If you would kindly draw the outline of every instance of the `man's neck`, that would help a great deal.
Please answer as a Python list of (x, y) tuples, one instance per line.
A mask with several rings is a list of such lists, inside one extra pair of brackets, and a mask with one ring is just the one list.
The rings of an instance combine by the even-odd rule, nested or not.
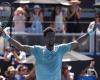
[(52, 51), (54, 47), (55, 46), (47, 46), (47, 49), (50, 51)]

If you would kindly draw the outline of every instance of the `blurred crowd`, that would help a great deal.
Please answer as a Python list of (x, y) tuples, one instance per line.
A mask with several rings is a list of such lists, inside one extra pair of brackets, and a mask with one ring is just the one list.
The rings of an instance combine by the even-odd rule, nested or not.
[[(32, 9), (33, 10), (30, 10), (28, 5), (22, 4), (18, 7), (17, 7), (13, 13), (13, 19), (12, 17), (13, 26), (14, 30), (12, 31), (21, 32), (37, 33), (43, 33), (43, 30), (47, 27), (49, 26), (54, 27), (54, 28), (57, 34), (58, 33), (81, 33), (82, 31), (82, 30), (79, 24), (81, 12), (80, 4), (81, 2), (77, 0), (76, 1), (72, 0), (70, 2), (69, 0), (70, 6), (68, 8), (60, 6), (60, 5), (53, 6), (51, 11), (50, 14), (51, 12), (49, 19), (50, 20), (46, 20), (46, 16), (44, 16), (44, 12), (45, 13), (43, 8), (39, 5), (34, 5)], [(73, 37), (73, 41), (75, 39), (74, 35)], [(45, 27), (44, 25), (45, 23)]]
[[(56, 33), (82, 33), (82, 30), (79, 23), (80, 20), (81, 10), (80, 4), (81, 2), (77, 0), (76, 1), (72, 0), (69, 1), (71, 5), (69, 6), (67, 10), (63, 8), (60, 6), (55, 6), (52, 11), (51, 13), (51, 17), (50, 17), (49, 21), (45, 21), (45, 18), (43, 10), (40, 5), (34, 5), (32, 11), (29, 11), (29, 9), (28, 5), (21, 4), (20, 6), (16, 8), (13, 14), (13, 19), (12, 17), (13, 25), (13, 31), (15, 32), (19, 32), (36, 33), (43, 33), (43, 31), (45, 27), (43, 26), (45, 23), (45, 22), (49, 24), (50, 27), (53, 27), (55, 29)], [(36, 64), (32, 63), (32, 67), (30, 70), (28, 65), (25, 65), (27, 62), (26, 58), (29, 56), (27, 52), (21, 51), (14, 47), (13, 46), (9, 47), (9, 43), (3, 39), (2, 34), (1, 32), (0, 35), (0, 45), (3, 45), (1, 46), (0, 47), (0, 80), (36, 80), (35, 73), (35, 65)], [(98, 78), (98, 75), (94, 67), (95, 63), (95, 61), (91, 61), (89, 66), (82, 70), (82, 73), (81, 71), (80, 76), (95, 76), (96, 79), (95, 80)], [(72, 67), (68, 65), (62, 65), (62, 80), (74, 80), (74, 72), (72, 72), (70, 71)], [(95, 23), (92, 22), (92, 24), (91, 22), (87, 31), (89, 31), (88, 32), (94, 29), (93, 23), (95, 25)], [(99, 19), (100, 17), (100, 13), (95, 16), (95, 19)], [(100, 24), (99, 20), (95, 20), (94, 22), (95, 22), (99, 25)], [(2, 73), (2, 70), (6, 64), (8, 65)], [(73, 34), (72, 39), (72, 41), (76, 39), (76, 38)], [(93, 46), (92, 47), (90, 43), (91, 51), (94, 49)], [(100, 28), (96, 29), (99, 31)], [(48, 25), (46, 26), (47, 28), (48, 26)], [(90, 27), (93, 26), (92, 28)], [(80, 80), (82, 80), (81, 78)]]

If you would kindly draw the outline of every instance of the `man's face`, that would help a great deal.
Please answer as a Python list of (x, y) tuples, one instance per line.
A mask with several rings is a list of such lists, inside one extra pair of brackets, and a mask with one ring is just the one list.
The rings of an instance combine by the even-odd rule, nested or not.
[(50, 31), (49, 33), (48, 31), (45, 37), (45, 42), (46, 46), (54, 46), (55, 40), (55, 33)]

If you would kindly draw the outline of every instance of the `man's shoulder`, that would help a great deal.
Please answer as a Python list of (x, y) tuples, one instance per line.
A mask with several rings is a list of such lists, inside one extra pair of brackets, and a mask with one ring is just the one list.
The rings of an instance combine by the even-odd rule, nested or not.
[(33, 45), (35, 46), (31, 46), (35, 48), (41, 48), (39, 49), (45, 48), (45, 46), (37, 45)]
[(54, 46), (56, 47), (67, 46), (72, 43), (62, 43)]

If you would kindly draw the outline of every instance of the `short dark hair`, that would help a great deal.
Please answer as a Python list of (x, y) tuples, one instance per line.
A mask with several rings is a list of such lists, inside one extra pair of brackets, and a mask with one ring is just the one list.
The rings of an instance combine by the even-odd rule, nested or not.
[(44, 34), (43, 33), (44, 37), (45, 37), (48, 32), (54, 32), (55, 34), (55, 31), (53, 27), (49, 27), (45, 28), (43, 32)]
[(96, 12), (95, 17), (96, 19), (96, 17), (100, 18), (100, 11), (98, 12)]

